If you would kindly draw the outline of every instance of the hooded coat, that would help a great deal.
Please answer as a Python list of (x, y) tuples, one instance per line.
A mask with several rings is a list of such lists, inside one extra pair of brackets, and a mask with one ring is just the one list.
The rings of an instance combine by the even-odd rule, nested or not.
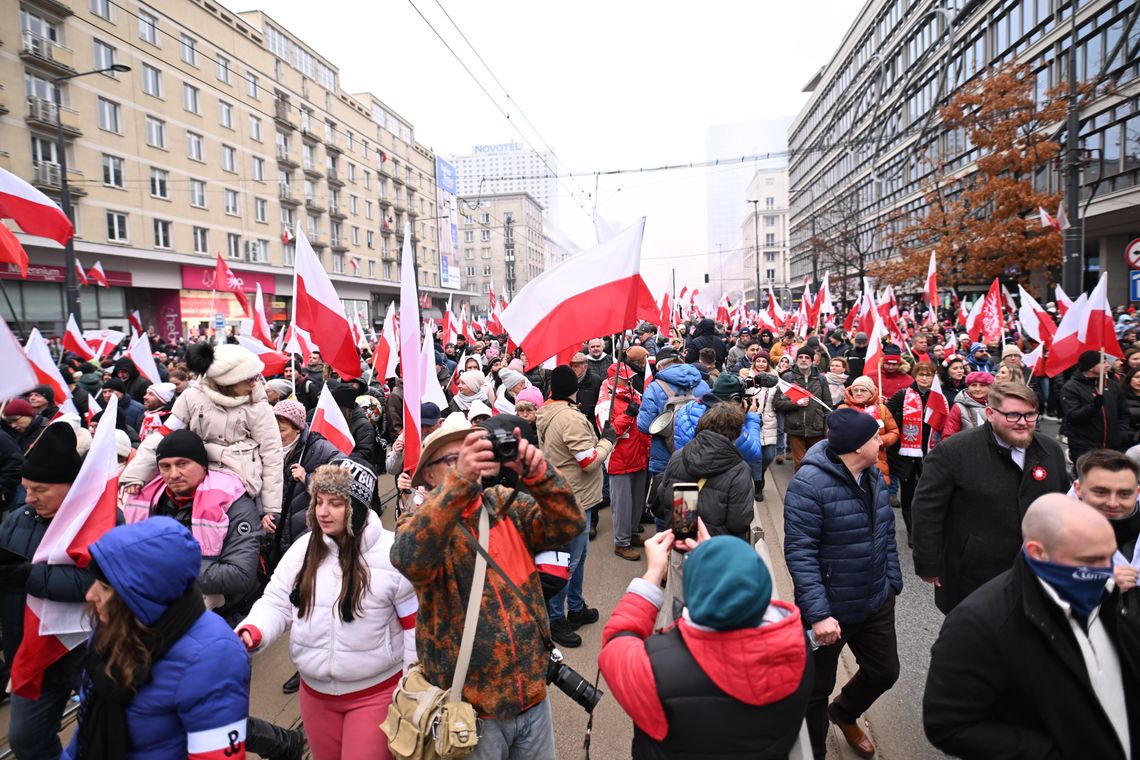
[(613, 443), (604, 439), (599, 440), (590, 421), (575, 406), (563, 401), (547, 401), (537, 412), (537, 429), (543, 454), (549, 463), (559, 471), (569, 484), (581, 509), (588, 509), (602, 502), (602, 464), (613, 449)]
[[(703, 399), (690, 402), (677, 410), (674, 422), (674, 450), (680, 450), (696, 436), (698, 422), (711, 405)], [(747, 412), (743, 429), (735, 444), (742, 458), (748, 462), (759, 462), (761, 457), (761, 421), (759, 413)], [(714, 395), (710, 400), (714, 403), (721, 403)]]
[[(650, 425), (664, 410), (668, 395), (661, 384), (665, 384), (675, 395), (690, 395), (699, 398), (710, 392), (708, 385), (701, 378), (699, 371), (691, 365), (678, 363), (667, 366), (655, 375), (654, 382), (645, 388), (637, 420), (637, 427), (641, 432), (649, 434)], [(649, 464), (649, 473), (659, 473), (664, 471), (671, 455), (665, 442), (658, 436), (654, 436), (651, 445)]]
[(962, 390), (953, 401), (942, 431), (943, 440), (959, 432), (981, 426), (986, 423), (986, 416), (985, 411), (988, 406), (987, 400), (979, 401), (969, 394), (968, 390)]
[(666, 468), (657, 492), (658, 496), (657, 513), (664, 516), (667, 526), (672, 520), (672, 488), (676, 483), (706, 481), (701, 485), (698, 497), (698, 509), (700, 517), (711, 536), (730, 535), (747, 540), (755, 510), (754, 503), (755, 491), (750, 467), (741, 455), (735, 443), (719, 433), (707, 429), (698, 432), (683, 448), (674, 452)]
[(132, 398), (141, 403), (145, 395), (146, 389), (151, 385), (150, 381), (141, 376), (133, 360), (124, 357), (116, 361), (113, 368), (113, 374), (117, 377), (120, 371), (128, 373), (128, 377), (124, 382), (127, 388), (127, 394)]
[[(124, 760), (162, 760), (166, 758), (222, 756), (229, 745), (231, 731), (243, 737), (249, 710), (249, 657), (234, 631), (216, 614), (206, 610), (160, 659), (152, 664), (151, 677), (125, 708), (129, 753)], [(184, 595), (198, 577), (199, 547), (185, 528), (168, 518), (154, 518), (125, 530), (111, 530), (92, 546), (92, 555), (118, 595), (144, 624), (154, 624), (170, 605)], [(69, 760), (78, 756), (78, 731), (63, 757)], [(81, 693), (81, 700), (90, 686), (85, 679)]]
[(722, 367), (727, 357), (727, 348), (723, 340), (716, 333), (716, 322), (710, 318), (705, 318), (699, 321), (692, 337), (687, 343), (685, 349), (685, 363), (694, 364), (699, 360), (699, 353), (702, 348), (713, 348), (716, 354), (716, 367)]

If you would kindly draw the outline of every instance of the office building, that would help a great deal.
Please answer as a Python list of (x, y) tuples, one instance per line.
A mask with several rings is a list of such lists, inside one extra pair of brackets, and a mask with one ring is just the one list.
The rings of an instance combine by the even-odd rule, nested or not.
[[(786, 167), (757, 170), (740, 198), (748, 211), (739, 229), (742, 264), (741, 270), (743, 299), (756, 304), (756, 293), (759, 286), (760, 304), (766, 304), (769, 286), (783, 308), (790, 307), (792, 288), (789, 279), (788, 252), (788, 173)], [(760, 256), (757, 268), (757, 252)]]
[[(510, 299), (530, 281), (545, 270), (547, 253), (543, 223), (543, 208), (537, 199), (525, 193), (506, 193), (497, 195), (483, 194), (473, 197), (460, 197), (458, 231), (461, 273), (466, 287), (480, 294), (494, 293)], [(478, 296), (473, 299), (473, 314), (486, 313), (488, 301)]]
[(452, 156), (449, 160), (456, 165), (459, 194), (467, 199), (477, 196), (516, 193), (526, 193), (538, 202), (549, 218), (557, 219), (559, 184), (556, 174), (557, 170), (556, 159), (551, 151), (536, 151), (521, 143), (509, 142), (505, 143), (474, 145), (468, 155)]

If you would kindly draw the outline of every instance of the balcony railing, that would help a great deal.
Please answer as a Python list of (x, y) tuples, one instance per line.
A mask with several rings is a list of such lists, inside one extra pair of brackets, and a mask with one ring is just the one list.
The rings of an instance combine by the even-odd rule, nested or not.
[(28, 56), (42, 63), (49, 64), (62, 73), (75, 73), (75, 56), (73, 51), (47, 38), (29, 31), (23, 31), (21, 55)]
[(60, 166), (53, 162), (40, 162), (33, 162), (33, 171), (32, 184), (40, 186), (55, 189), (61, 188), (61, 175)]
[(57, 121), (57, 114), (65, 134), (72, 136), (82, 135), (79, 113), (72, 109), (59, 106), (55, 103), (46, 99), (32, 96), (27, 98), (28, 110), (27, 120), (49, 127), (55, 128)]

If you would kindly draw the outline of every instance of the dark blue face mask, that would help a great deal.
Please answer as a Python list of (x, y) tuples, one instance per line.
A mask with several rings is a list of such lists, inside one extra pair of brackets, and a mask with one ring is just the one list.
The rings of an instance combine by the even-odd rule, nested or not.
[(1101, 602), (1106, 592), (1107, 581), (1113, 577), (1112, 566), (1100, 567), (1068, 566), (1043, 560), (1034, 560), (1024, 548), (1023, 555), (1035, 575), (1056, 591), (1059, 597), (1070, 605), (1074, 613), (1082, 617), (1087, 617)]

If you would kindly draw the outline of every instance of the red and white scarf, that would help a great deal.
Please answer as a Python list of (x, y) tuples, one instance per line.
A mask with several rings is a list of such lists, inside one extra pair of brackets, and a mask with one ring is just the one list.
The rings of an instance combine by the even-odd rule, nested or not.
[(913, 387), (907, 389), (904, 396), (902, 422), (900, 433), (900, 447), (898, 453), (902, 456), (920, 458), (924, 455), (922, 448), (923, 408), (922, 397)]

